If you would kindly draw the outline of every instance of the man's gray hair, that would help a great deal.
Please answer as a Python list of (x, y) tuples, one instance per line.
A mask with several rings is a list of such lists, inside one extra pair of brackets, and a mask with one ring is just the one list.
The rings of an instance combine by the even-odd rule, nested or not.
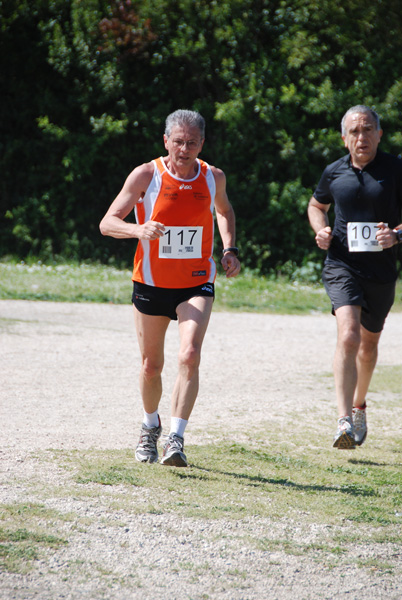
[(189, 110), (179, 109), (172, 113), (166, 118), (165, 129), (165, 134), (169, 139), (172, 129), (176, 126), (196, 127), (199, 129), (201, 138), (204, 139), (205, 135), (205, 121), (203, 117), (198, 112)]
[(378, 115), (374, 110), (367, 106), (363, 105), (357, 105), (348, 109), (344, 115), (342, 119), (341, 124), (342, 135), (346, 135), (347, 131), (346, 132), (345, 121), (348, 115), (357, 113), (369, 115), (372, 117), (376, 125), (376, 129), (378, 130), (381, 128), (380, 123), (380, 119)]

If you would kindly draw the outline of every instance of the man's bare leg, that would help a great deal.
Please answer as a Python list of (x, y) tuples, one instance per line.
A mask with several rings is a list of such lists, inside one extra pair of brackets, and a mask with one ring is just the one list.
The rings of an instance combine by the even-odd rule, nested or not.
[(209, 297), (195, 297), (177, 306), (177, 311), (179, 323), (180, 343), (178, 362), (178, 373), (172, 396), (171, 406), (172, 410), (171, 428), (168, 440), (165, 445), (161, 464), (180, 467), (187, 467), (187, 459), (184, 453), (184, 431), (193, 408), (199, 390), (199, 368), (202, 344), (208, 325), (212, 308), (213, 298)]
[(336, 348), (334, 360), (334, 373), (338, 410), (339, 417), (346, 416), (352, 417), (353, 398), (354, 396), (358, 378), (358, 373), (356, 361), (361, 339), (360, 330), (360, 320), (361, 308), (358, 306), (345, 306), (338, 308), (335, 312), (338, 331)]
[(361, 340), (356, 360), (357, 370), (357, 383), (354, 396), (353, 406), (358, 407), (364, 406), (366, 397), (374, 370), (377, 361), (378, 353), (378, 346), (381, 334), (381, 332), (375, 333), (369, 331), (362, 326), (361, 327)]
[(161, 376), (164, 360), (164, 344), (166, 331), (171, 319), (167, 317), (145, 315), (134, 308), (135, 322), (142, 359), (142, 364), (140, 374), (140, 389), (142, 397), (144, 412), (144, 422), (141, 428), (140, 438), (135, 453), (136, 459), (141, 462), (155, 463), (158, 459), (157, 443), (162, 431), (160, 419), (157, 413), (162, 391), (162, 380)]
[(360, 334), (360, 324), (361, 308), (357, 306), (344, 306), (339, 308), (335, 312), (338, 331), (336, 348), (334, 360), (334, 374), (339, 417), (337, 429), (333, 442), (333, 446), (339, 449), (355, 449), (355, 443), (352, 411), (354, 395), (357, 383), (358, 375), (356, 361), (361, 339)]
[(142, 364), (140, 374), (140, 388), (144, 410), (149, 414), (155, 412), (158, 408), (162, 392), (162, 380), (161, 376), (164, 363), (164, 345), (166, 332), (171, 320), (167, 317), (161, 316), (155, 316), (143, 314), (134, 307), (134, 313), (136, 330), (142, 359)]
[(374, 333), (367, 330), (361, 325), (361, 341), (357, 358), (357, 368), (358, 376), (353, 405), (353, 414), (354, 436), (357, 445), (362, 445), (366, 438), (367, 434), (366, 397), (374, 370), (377, 361), (378, 351), (378, 343), (382, 332)]
[(199, 390), (199, 369), (202, 345), (209, 322), (214, 298), (208, 297), (194, 297), (188, 301), (180, 304), (177, 308), (179, 323), (180, 345), (178, 360), (178, 374), (172, 396), (172, 416), (188, 420), (192, 411)]

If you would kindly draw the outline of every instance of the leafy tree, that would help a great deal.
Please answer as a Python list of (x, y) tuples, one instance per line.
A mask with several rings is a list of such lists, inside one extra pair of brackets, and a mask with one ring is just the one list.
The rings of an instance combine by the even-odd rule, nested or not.
[(0, 78), (1, 168), (0, 253), (68, 258), (131, 261), (134, 243), (101, 239), (97, 224), (131, 168), (164, 152), (162, 138), (166, 114), (178, 108), (197, 108), (207, 119), (207, 139), (202, 156), (226, 171), (230, 198), (236, 210), (238, 234), (244, 264), (260, 271), (287, 270), (323, 257), (316, 251), (306, 217), (306, 205), (324, 166), (344, 153), (339, 131), (341, 116), (349, 106), (360, 103), (372, 105), (381, 115), (385, 131), (382, 147), (399, 154), (402, 140), (399, 128), (402, 98), (402, 67), (399, 59), (402, 49), (402, 20), (398, 0), (341, 0), (337, 3), (322, 0), (74, 0), (0, 1)]

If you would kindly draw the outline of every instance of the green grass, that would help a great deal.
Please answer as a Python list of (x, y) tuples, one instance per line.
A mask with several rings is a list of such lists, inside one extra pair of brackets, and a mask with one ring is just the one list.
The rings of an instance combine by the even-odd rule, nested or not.
[(55, 521), (66, 519), (57, 514), (56, 511), (46, 509), (42, 504), (31, 503), (21, 504), (0, 504), (0, 569), (10, 572), (24, 573), (29, 571), (32, 567), (32, 563), (42, 558), (49, 549), (55, 551), (60, 547), (67, 544), (67, 540), (52, 533), (55, 526)]
[[(113, 267), (91, 264), (63, 264), (45, 265), (38, 262), (30, 264), (5, 261), (0, 263), (0, 299), (12, 299), (41, 300), (67, 302), (94, 302), (120, 304), (129, 304), (131, 300), (132, 285), (130, 268), (122, 271)], [(227, 279), (221, 272), (217, 275), (215, 310), (289, 314), (304, 314), (314, 312), (329, 312), (330, 305), (322, 284), (308, 284), (283, 278), (266, 278), (257, 276), (246, 269), (237, 278)], [(398, 282), (396, 300), (393, 311), (402, 311), (402, 282)]]
[(58, 301), (63, 302), (98, 302), (120, 304), (129, 303), (131, 298), (131, 289), (130, 270), (125, 271), (99, 265), (77, 264), (67, 264), (45, 265), (39, 262), (31, 264), (7, 262), (0, 262), (0, 299), (12, 299)]
[[(263, 438), (243, 443), (218, 442), (212, 445), (189, 445), (186, 450), (191, 464), (188, 469), (166, 468), (159, 464), (143, 465), (135, 461), (133, 450), (49, 450), (35, 455), (35, 459), (51, 464), (66, 474), (58, 484), (39, 479), (24, 482), (30, 496), (37, 496), (37, 503), (0, 505), (0, 567), (9, 572), (26, 572), (46, 553), (55, 552), (67, 542), (62, 527), (66, 522), (72, 531), (83, 533), (99, 520), (99, 515), (86, 512), (62, 514), (45, 508), (46, 498), (61, 499), (73, 498), (77, 501), (100, 504), (103, 510), (102, 522), (107, 526), (122, 528), (133, 514), (167, 515), (173, 514), (182, 519), (200, 519), (206, 523), (216, 520), (239, 522), (261, 519), (268, 523), (285, 523), (284, 531), (267, 530), (267, 535), (249, 536), (245, 533), (242, 543), (252, 549), (283, 552), (297, 556), (308, 554), (326, 566), (343, 561), (358, 568), (375, 568), (380, 572), (394, 573), (397, 565), (384, 562), (378, 549), (383, 544), (402, 545), (402, 482), (400, 472), (402, 461), (402, 440), (388, 438), (366, 447), (364, 452), (335, 451), (328, 445), (320, 446), (320, 453), (310, 443), (302, 427), (288, 444), (283, 436), (278, 444), (273, 439), (269, 449), (265, 442), (269, 432), (260, 432)], [(355, 549), (369, 543), (373, 549), (372, 558), (363, 561)], [(313, 540), (308, 534), (312, 526), (317, 532)], [(187, 568), (195, 573), (202, 566), (194, 565)], [(296, 524), (300, 534), (294, 535)]]
[[(369, 393), (390, 393), (395, 395), (395, 400), (387, 400), (388, 407), (395, 402), (396, 407), (400, 405), (400, 395), (402, 388), (402, 365), (385, 365), (377, 364), (370, 383)], [(319, 376), (332, 382), (334, 377), (333, 372), (326, 372)]]
[(377, 365), (370, 384), (370, 392), (383, 393), (387, 391), (397, 395), (400, 395), (402, 388), (402, 365)]
[[(132, 451), (97, 451), (57, 453), (56, 458), (69, 469), (73, 469), (75, 482), (80, 485), (93, 484), (100, 486), (127, 486), (151, 490), (152, 512), (158, 513), (173, 512), (184, 517), (239, 519), (258, 515), (263, 518), (274, 517), (280, 519), (303, 515), (302, 519), (307, 522), (340, 525), (345, 521), (381, 526), (401, 524), (401, 520), (396, 514), (398, 507), (402, 507), (402, 481), (400, 475), (402, 440), (392, 440), (392, 452), (385, 451), (380, 460), (376, 451), (365, 453), (364, 458), (346, 453), (334, 452), (330, 446), (319, 453), (303, 444), (303, 453), (283, 443), (280, 452), (264, 451), (262, 443), (254, 447), (244, 444), (222, 443), (211, 446), (190, 446), (187, 451), (192, 463), (189, 469), (172, 469), (139, 464), (134, 461)], [(145, 508), (137, 507), (141, 512)]]

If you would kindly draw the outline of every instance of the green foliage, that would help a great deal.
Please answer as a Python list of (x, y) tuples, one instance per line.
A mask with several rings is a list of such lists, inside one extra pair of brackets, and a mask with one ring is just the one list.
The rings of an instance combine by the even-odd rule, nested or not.
[(207, 138), (203, 157), (226, 171), (229, 195), (236, 211), (239, 242), (245, 265), (266, 274), (291, 262), (299, 267), (323, 258), (314, 245), (305, 214), (306, 205), (324, 166), (344, 153), (339, 132), (341, 116), (349, 106), (359, 103), (371, 104), (380, 113), (385, 131), (381, 147), (399, 154), (402, 142), (399, 125), (402, 102), (402, 19), (398, 0), (342, 0), (335, 4), (326, 0), (132, 0), (38, 0), (34, 3), (7, 0), (0, 3), (0, 89), (3, 100), (0, 117), (3, 134), (0, 142), (1, 158), (0, 254), (14, 254), (22, 258), (35, 254), (47, 259), (59, 255), (69, 259), (123, 260), (131, 263), (132, 243), (101, 238), (97, 225), (132, 167), (163, 153), (162, 137), (166, 115), (179, 107), (198, 109), (207, 119)]

